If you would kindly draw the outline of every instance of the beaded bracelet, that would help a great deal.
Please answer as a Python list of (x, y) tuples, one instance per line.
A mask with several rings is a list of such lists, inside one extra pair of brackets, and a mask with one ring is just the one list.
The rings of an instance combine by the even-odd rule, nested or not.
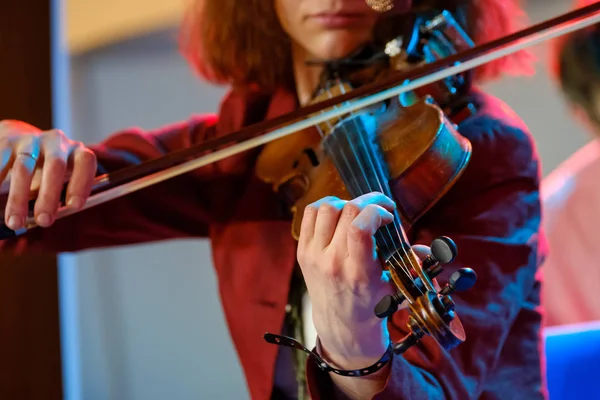
[(285, 336), (267, 333), (262, 337), (269, 343), (277, 345), (281, 345), (303, 351), (314, 357), (320, 369), (326, 372), (330, 372), (330, 371), (342, 376), (364, 376), (372, 374), (378, 371), (386, 365), (391, 360), (394, 353), (391, 340), (386, 351), (380, 359), (372, 365), (368, 367), (355, 370), (341, 370), (333, 367), (329, 364), (320, 356), (315, 352), (308, 349), (295, 339)]

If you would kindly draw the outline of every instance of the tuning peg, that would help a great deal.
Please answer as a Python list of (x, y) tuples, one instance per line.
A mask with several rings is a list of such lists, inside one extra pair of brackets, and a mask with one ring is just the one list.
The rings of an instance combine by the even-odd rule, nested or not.
[(382, 298), (374, 308), (374, 312), (377, 317), (382, 319), (390, 316), (395, 313), (398, 309), (398, 307), (405, 299), (401, 293), (398, 292), (392, 295), (387, 295)]
[(434, 278), (442, 271), (442, 265), (452, 262), (456, 257), (458, 252), (456, 244), (448, 237), (442, 236), (433, 240), (430, 247), (432, 254), (425, 258), (423, 262), (423, 268), (431, 280)]
[(470, 268), (461, 268), (450, 275), (449, 281), (439, 293), (439, 294), (443, 296), (448, 295), (454, 292), (457, 292), (469, 290), (475, 283), (477, 278), (475, 271)]
[(445, 236), (441, 236), (441, 237), (434, 239), (431, 244), (431, 248), (432, 254), (439, 262), (443, 264), (447, 264), (453, 261), (456, 257), (458, 252), (457, 247), (453, 240)]

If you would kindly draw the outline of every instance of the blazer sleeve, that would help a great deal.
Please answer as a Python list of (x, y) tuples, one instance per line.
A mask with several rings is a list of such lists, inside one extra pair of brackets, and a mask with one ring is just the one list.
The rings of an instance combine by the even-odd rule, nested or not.
[[(229, 218), (229, 211), (239, 197), (240, 187), (246, 184), (251, 169), (245, 163), (251, 155), (245, 154), (212, 164), (58, 220), (49, 228), (34, 228), (22, 236), (1, 242), (2, 249), (18, 253), (23, 251), (70, 252), (93, 248), (132, 244), (169, 239), (189, 237), (204, 237), (208, 235), (211, 223)], [(242, 102), (237, 96), (229, 95), (223, 101), (219, 118), (214, 115), (201, 115), (152, 131), (132, 128), (117, 132), (101, 143), (90, 147), (97, 156), (99, 174), (107, 173), (144, 162), (187, 147), (226, 133), (227, 128), (239, 122), (230, 120), (243, 116)]]
[[(443, 235), (451, 237), (457, 244), (459, 253), (452, 265), (446, 265), (444, 273), (439, 279), (443, 286), (449, 274), (463, 267), (474, 268), (479, 278), (471, 291), (453, 294), (457, 312), (467, 335), (466, 342), (449, 352), (444, 351), (431, 337), (426, 337), (402, 356), (394, 356), (390, 375), (383, 390), (374, 399), (442, 399), (462, 400), (479, 398), (485, 384), (485, 380), (499, 363), (501, 357), (513, 357), (512, 362), (518, 368), (522, 354), (506, 355), (507, 339), (522, 308), (533, 308), (525, 321), (519, 315), (520, 332), (528, 332), (526, 337), (516, 338), (520, 346), (528, 346), (527, 350), (537, 355), (541, 313), (536, 309), (539, 304), (539, 282), (535, 279), (538, 268), (542, 261), (545, 245), (540, 228), (541, 211), (539, 193), (539, 162), (532, 138), (524, 129), (504, 125), (499, 121), (484, 119), (460, 131), (471, 140), (473, 147), (472, 159), (463, 176), (445, 198), (432, 209), (413, 231), (414, 243), (429, 245), (434, 238)], [(309, 386), (314, 399), (327, 398), (331, 384), (329, 377), (319, 369), (313, 361), (307, 365)], [(396, 313), (387, 323), (392, 337), (396, 342), (406, 334), (407, 311), (403, 310)], [(522, 382), (542, 379), (538, 369), (520, 371)], [(518, 390), (520, 382), (514, 381), (514, 389)]]

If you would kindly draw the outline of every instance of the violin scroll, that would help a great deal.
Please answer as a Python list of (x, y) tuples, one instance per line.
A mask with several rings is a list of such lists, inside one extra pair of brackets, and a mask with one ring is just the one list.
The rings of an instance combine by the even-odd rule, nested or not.
[[(447, 264), (453, 261), (457, 254), (457, 248), (454, 242), (448, 237), (443, 236), (433, 240), (430, 246), (432, 253), (424, 259), (421, 266), (430, 279), (434, 279), (443, 269), (442, 265)], [(394, 294), (384, 296), (376, 306), (374, 310), (375, 315), (380, 318), (385, 318), (390, 316), (397, 311), (399, 306), (406, 300), (402, 293), (398, 292)]]
[(407, 325), (410, 333), (398, 343), (395, 344), (394, 351), (399, 354), (411, 347), (426, 335), (431, 335), (445, 350), (449, 350), (464, 342), (466, 338), (462, 324), (454, 311), (455, 305), (450, 296), (452, 292), (468, 290), (475, 284), (476, 274), (472, 269), (466, 268), (458, 270), (451, 274), (448, 283), (439, 291), (434, 283), (434, 278), (443, 270), (442, 265), (452, 262), (457, 255), (456, 246), (450, 238), (442, 237), (435, 239), (431, 246), (432, 254), (421, 263), (408, 244), (405, 235), (400, 231), (400, 247), (386, 261), (387, 268), (398, 292), (390, 296), (384, 297), (377, 305), (374, 311), (378, 317), (383, 318), (391, 316), (403, 302), (407, 302), (409, 314)]
[(469, 290), (476, 283), (476, 274), (471, 268), (463, 268), (456, 271), (450, 276), (449, 281), (444, 288), (437, 293), (429, 291), (422, 295), (410, 307), (411, 312), (408, 322), (409, 334), (393, 346), (395, 354), (401, 354), (416, 344), (426, 334), (430, 335), (447, 351), (452, 349), (464, 341), (466, 337), (462, 324), (454, 312), (455, 305), (449, 294), (455, 291)]

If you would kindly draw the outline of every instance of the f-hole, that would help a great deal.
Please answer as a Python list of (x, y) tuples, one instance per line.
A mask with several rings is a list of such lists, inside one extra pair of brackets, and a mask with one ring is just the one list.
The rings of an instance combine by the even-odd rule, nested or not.
[[(315, 167), (319, 165), (320, 163), (317, 156), (315, 152), (312, 148), (306, 148), (303, 150), (303, 154), (305, 154), (309, 159), (309, 160), (314, 168)], [(297, 168), (299, 164), (299, 160), (295, 160), (293, 164), (293, 168)]]
[(317, 156), (315, 152), (312, 148), (305, 148), (303, 152), (309, 157), (310, 161), (313, 166), (314, 167), (318, 166), (320, 163)]

